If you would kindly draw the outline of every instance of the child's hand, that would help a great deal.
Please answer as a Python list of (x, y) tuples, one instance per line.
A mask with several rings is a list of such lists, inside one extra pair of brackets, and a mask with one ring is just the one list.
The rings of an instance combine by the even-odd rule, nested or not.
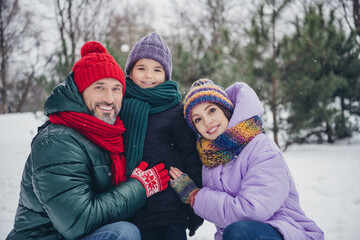
[(183, 174), (183, 172), (177, 168), (175, 167), (170, 167), (170, 169), (169, 173), (173, 180), (175, 180)]

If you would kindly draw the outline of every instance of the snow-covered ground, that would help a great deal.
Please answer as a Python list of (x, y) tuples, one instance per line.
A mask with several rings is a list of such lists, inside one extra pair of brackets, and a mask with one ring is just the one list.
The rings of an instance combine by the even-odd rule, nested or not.
[[(300, 197), (301, 205), (306, 214), (314, 220), (325, 233), (325, 240), (359, 239), (360, 233), (360, 134), (351, 139), (345, 140), (332, 145), (300, 145), (291, 146), (284, 154), (297, 186)], [(41, 113), (22, 113), (15, 114), (0, 115), (0, 233), (0, 239), (4, 239), (12, 228), (14, 218), (18, 200), (20, 183), (23, 167), (30, 150), (30, 143), (37, 130), (37, 126), (42, 125), (44, 118)], [(213, 224), (206, 222), (199, 229), (192, 240), (211, 240), (215, 231)]]

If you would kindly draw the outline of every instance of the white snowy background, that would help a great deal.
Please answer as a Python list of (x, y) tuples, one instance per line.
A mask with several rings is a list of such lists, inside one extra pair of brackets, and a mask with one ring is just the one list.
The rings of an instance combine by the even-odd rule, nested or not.
[[(328, 144), (318, 145), (293, 145), (284, 154), (295, 181), (300, 197), (301, 206), (307, 215), (314, 220), (325, 233), (325, 240), (341, 240), (360, 239), (360, 134), (350, 139), (344, 140), (332, 145)], [(30, 143), (37, 130), (37, 127), (43, 123), (45, 119), (40, 111), (39, 113), (27, 113), (0, 115), (0, 239), (4, 239), (11, 230), (18, 202), (20, 182), (25, 161), (30, 151)], [(191, 240), (212, 240), (215, 229), (212, 223), (206, 222), (199, 229)]]

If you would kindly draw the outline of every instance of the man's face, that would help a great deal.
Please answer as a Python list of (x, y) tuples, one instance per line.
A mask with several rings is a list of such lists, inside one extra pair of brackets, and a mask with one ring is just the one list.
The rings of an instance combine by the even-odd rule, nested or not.
[(92, 84), (83, 91), (82, 96), (85, 103), (87, 107), (93, 116), (109, 124), (114, 125), (117, 116), (120, 111), (123, 96), (122, 92), (123, 88), (122, 84), (118, 80), (111, 78), (105, 78), (97, 81)]

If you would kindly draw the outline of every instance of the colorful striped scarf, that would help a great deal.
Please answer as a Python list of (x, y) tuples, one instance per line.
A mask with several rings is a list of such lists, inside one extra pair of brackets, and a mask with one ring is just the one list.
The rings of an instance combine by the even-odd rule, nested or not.
[(261, 118), (256, 116), (242, 122), (231, 128), (226, 131), (220, 135), (214, 140), (208, 140), (204, 138), (200, 139), (197, 143), (197, 149), (199, 153), (200, 158), (203, 164), (208, 167), (215, 167), (228, 162), (234, 159), (254, 137), (261, 133), (265, 132)]

